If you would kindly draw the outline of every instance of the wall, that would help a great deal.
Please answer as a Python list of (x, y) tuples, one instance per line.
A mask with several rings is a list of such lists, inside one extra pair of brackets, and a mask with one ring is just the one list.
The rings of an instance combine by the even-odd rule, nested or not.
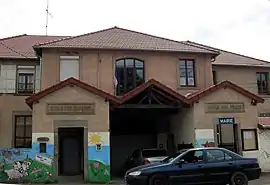
[[(50, 183), (55, 182), (55, 178), (53, 176), (53, 160), (54, 156), (53, 149), (54, 145), (53, 144), (53, 134), (43, 134), (45, 133), (39, 134), (37, 133), (33, 135), (32, 141), (33, 140), (31, 149), (22, 149), (0, 148), (0, 182), (11, 183), (30, 183), (28, 182), (35, 183)], [(47, 142), (46, 147), (46, 153), (40, 153), (40, 149), (39, 144), (36, 139), (39, 135), (38, 137), (45, 136), (51, 139)]]
[[(85, 91), (76, 86), (71, 87), (67, 86), (53, 93), (48, 95), (39, 101), (39, 103), (33, 105), (33, 113), (32, 117), (33, 123), (33, 134), (53, 134), (55, 130), (55, 126), (59, 123), (64, 123), (61, 125), (65, 127), (71, 126), (75, 127), (79, 125), (78, 123), (85, 122), (88, 129), (88, 149), (87, 168), (85, 169), (88, 177), (88, 182), (108, 182), (110, 179), (110, 156), (109, 127), (109, 102), (107, 102), (102, 98), (98, 96)], [(95, 103), (95, 114), (91, 115), (46, 115), (46, 107), (47, 103), (84, 103), (86, 102), (91, 103)], [(102, 144), (102, 149), (99, 151), (96, 150), (96, 144)], [(55, 145), (58, 143), (54, 143)]]
[(171, 131), (174, 135), (176, 147), (177, 147), (177, 144), (188, 144), (192, 143), (194, 147), (195, 142), (194, 127), (194, 115), (193, 108), (185, 108), (181, 110), (180, 111), (178, 114), (174, 115), (171, 116)]
[[(217, 65), (213, 66), (213, 68), (216, 72), (218, 82), (226, 80), (228, 80), (255, 94), (258, 94), (257, 83), (256, 72), (270, 72), (270, 68), (256, 67), (244, 67), (224, 66)], [(265, 103), (261, 104), (258, 105), (258, 112), (269, 113), (270, 113), (270, 95), (260, 95), (261, 97), (265, 99)]]
[[(40, 73), (39, 72), (39, 64), (37, 60), (20, 60), (22, 59), (14, 60), (8, 60), (0, 59), (0, 117), (0, 148), (12, 148), (14, 145), (14, 124), (15, 126), (14, 119), (15, 115), (31, 115), (32, 110), (25, 103), (25, 99), (28, 96), (19, 96), (15, 94), (16, 90), (16, 65), (37, 65), (36, 74)], [(37, 74), (36, 83), (36, 87), (35, 89), (38, 93), (40, 86), (40, 79)]]
[[(257, 107), (255, 106), (251, 106), (251, 100), (236, 92), (228, 88), (224, 89), (221, 89), (216, 91), (212, 93), (207, 96), (200, 99), (199, 102), (194, 104), (194, 112), (196, 112), (196, 115), (194, 115), (194, 121), (195, 129), (212, 129), (213, 132), (215, 132), (215, 127), (218, 118), (234, 117), (235, 118), (235, 122), (239, 125), (239, 129), (257, 128)], [(222, 103), (220, 99), (221, 99), (222, 96), (222, 100), (226, 100), (226, 102), (230, 103), (230, 102), (234, 103), (238, 102), (240, 103), (244, 102), (245, 112), (243, 113), (205, 113), (205, 103), (218, 103), (218, 102)], [(241, 143), (239, 140), (238, 146), (239, 145), (241, 151)], [(240, 130), (239, 133), (238, 138), (241, 138), (240, 134)]]
[[(89, 84), (97, 87), (114, 95), (114, 62), (118, 59), (127, 57), (140, 59), (145, 61), (145, 79), (147, 80), (153, 78), (182, 93), (185, 94), (190, 91), (195, 91), (208, 86), (212, 85), (212, 66), (210, 60), (210, 56), (199, 54), (196, 55), (179, 53), (151, 52), (140, 52), (132, 51), (134, 52), (122, 51), (99, 51), (76, 50), (76, 51), (80, 57), (80, 79)], [(42, 57), (43, 62), (42, 73), (45, 74), (51, 74), (49, 75), (43, 75), (42, 84), (42, 89), (44, 89), (59, 82), (59, 57), (68, 54), (64, 51), (49, 49), (43, 50)], [(178, 67), (179, 58), (187, 58), (196, 59), (196, 71), (197, 87), (193, 88), (179, 88), (179, 72)]]
[(0, 148), (10, 148), (14, 147), (14, 143), (15, 119), (15, 115), (31, 115), (32, 110), (30, 109), (28, 105), (26, 105), (25, 100), (26, 96), (15, 96), (11, 94), (0, 94)]

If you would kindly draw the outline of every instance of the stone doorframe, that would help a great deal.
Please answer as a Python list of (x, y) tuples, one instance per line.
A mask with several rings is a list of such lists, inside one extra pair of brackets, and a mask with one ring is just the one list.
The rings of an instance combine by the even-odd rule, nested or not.
[(84, 181), (88, 181), (88, 121), (86, 120), (54, 120), (54, 162), (54, 175), (57, 179), (58, 181), (58, 171), (59, 167), (58, 160), (59, 153), (58, 138), (58, 129), (61, 128), (66, 128), (79, 127), (84, 128), (83, 144), (84, 150), (84, 157), (83, 161), (84, 169), (83, 177)]

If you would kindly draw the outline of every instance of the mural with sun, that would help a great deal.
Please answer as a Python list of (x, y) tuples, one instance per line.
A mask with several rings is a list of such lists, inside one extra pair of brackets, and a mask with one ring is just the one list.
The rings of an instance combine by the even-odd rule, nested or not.
[(89, 132), (88, 135), (88, 177), (90, 182), (102, 182), (102, 183), (111, 181), (110, 180), (110, 159), (109, 132)]

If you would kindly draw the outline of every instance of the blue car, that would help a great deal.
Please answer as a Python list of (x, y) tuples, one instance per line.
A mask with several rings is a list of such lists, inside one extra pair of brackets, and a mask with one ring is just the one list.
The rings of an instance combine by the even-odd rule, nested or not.
[(191, 184), (214, 184), (223, 185), (227, 184), (234, 185), (247, 185), (250, 180), (260, 179), (259, 178), (261, 174), (261, 169), (256, 158), (245, 158), (227, 149), (214, 147), (212, 148), (199, 148), (185, 149), (178, 152), (174, 155), (167, 157), (163, 161), (140, 166), (128, 170), (125, 175), (125, 183), (128, 185), (168, 185)]

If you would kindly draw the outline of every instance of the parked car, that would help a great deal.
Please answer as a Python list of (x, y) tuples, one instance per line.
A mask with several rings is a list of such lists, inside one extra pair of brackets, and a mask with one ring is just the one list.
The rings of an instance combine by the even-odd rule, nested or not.
[(261, 171), (260, 167), (256, 158), (245, 158), (229, 150), (222, 148), (212, 147), (214, 148), (201, 148), (185, 149), (178, 152), (174, 155), (170, 156), (159, 162), (136, 167), (127, 171), (125, 175), (125, 180), (126, 184), (131, 185), (145, 184), (146, 185), (165, 185), (172, 184), (170, 185), (189, 184), (218, 184), (223, 185), (227, 184), (236, 185), (247, 185), (248, 181), (257, 179), (260, 177)]
[(130, 156), (129, 155), (125, 163), (125, 167), (126, 171), (125, 172), (129, 169), (135, 167), (146, 164), (157, 162), (159, 162), (163, 160), (167, 157), (167, 151), (164, 149), (154, 148), (151, 148), (147, 149), (135, 149)]

